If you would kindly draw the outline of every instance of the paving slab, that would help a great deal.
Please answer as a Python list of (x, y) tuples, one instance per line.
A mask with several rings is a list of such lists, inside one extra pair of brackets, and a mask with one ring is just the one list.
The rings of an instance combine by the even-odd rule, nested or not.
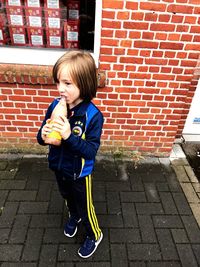
[(0, 155), (0, 267), (61, 267), (65, 266), (72, 267), (164, 267), (177, 267), (200, 266), (200, 215), (199, 205), (200, 187), (195, 175), (177, 144), (171, 158), (145, 158), (135, 164), (129, 159), (122, 158), (118, 159), (107, 155), (98, 155), (95, 167), (93, 182), (93, 197), (98, 219), (104, 235), (104, 239), (93, 256), (88, 259), (82, 259), (77, 255), (77, 251), (85, 237), (84, 227), (80, 224), (77, 234), (74, 238), (67, 238), (63, 233), (63, 226), (68, 216), (65, 204), (59, 193), (53, 173), (49, 170), (46, 156), (24, 155)]

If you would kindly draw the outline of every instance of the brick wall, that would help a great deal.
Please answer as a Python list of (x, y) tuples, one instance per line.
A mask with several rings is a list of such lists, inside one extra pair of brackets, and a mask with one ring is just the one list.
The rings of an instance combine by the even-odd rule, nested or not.
[[(106, 151), (115, 150), (121, 148), (128, 150), (139, 151), (145, 154), (164, 156), (168, 156), (175, 138), (181, 135), (182, 128), (191, 102), (191, 85), (195, 91), (196, 82), (194, 74), (198, 59), (200, 47), (199, 38), (200, 29), (199, 22), (200, 4), (198, 0), (185, 0), (123, 1), (103, 0), (100, 59), (100, 70), (106, 71), (107, 83), (104, 88), (99, 88), (97, 98), (95, 102), (104, 113), (105, 121), (102, 139), (102, 150)], [(56, 88), (52, 83), (50, 67), (46, 67), (6, 65), (0, 65), (1, 90), (0, 123), (0, 151), (40, 151), (41, 147), (36, 144), (35, 136), (49, 102), (57, 95)]]
[(135, 150), (154, 154), (167, 155), (170, 153), (175, 137), (180, 135), (181, 124), (179, 125), (181, 118), (183, 123), (185, 117), (181, 114), (185, 114), (189, 111), (184, 109), (185, 105), (188, 101), (187, 96), (191, 99), (191, 94), (188, 93), (191, 87), (194, 71), (197, 64), (200, 48), (199, 38), (200, 28), (199, 23), (200, 3), (196, 0), (178, 0), (138, 1), (110, 1), (104, 0), (103, 5), (102, 36), (100, 57), (101, 69), (107, 70), (108, 82), (108, 86), (99, 92), (100, 104), (104, 109), (107, 123), (104, 129), (103, 144), (111, 146), (125, 146)]

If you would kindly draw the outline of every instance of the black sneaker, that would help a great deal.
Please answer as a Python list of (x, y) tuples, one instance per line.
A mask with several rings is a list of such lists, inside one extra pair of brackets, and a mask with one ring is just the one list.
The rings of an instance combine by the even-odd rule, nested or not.
[(77, 231), (77, 228), (78, 224), (81, 220), (81, 218), (78, 220), (74, 219), (76, 218), (70, 217), (67, 223), (65, 224), (64, 229), (64, 234), (68, 237), (74, 237)]
[(98, 240), (94, 241), (96, 240), (90, 239), (91, 238), (87, 237), (84, 243), (80, 248), (78, 251), (78, 255), (83, 258), (87, 258), (91, 256), (96, 250), (101, 241), (102, 241), (103, 237), (103, 233), (101, 231), (101, 234)]

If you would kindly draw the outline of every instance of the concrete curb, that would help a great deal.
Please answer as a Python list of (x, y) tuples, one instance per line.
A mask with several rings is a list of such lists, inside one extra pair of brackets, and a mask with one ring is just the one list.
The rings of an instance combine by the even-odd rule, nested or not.
[(178, 143), (173, 146), (173, 150), (171, 154), (170, 159), (172, 166), (176, 174), (186, 198), (191, 208), (195, 218), (200, 228), (200, 184), (186, 158), (186, 156), (181, 147)]

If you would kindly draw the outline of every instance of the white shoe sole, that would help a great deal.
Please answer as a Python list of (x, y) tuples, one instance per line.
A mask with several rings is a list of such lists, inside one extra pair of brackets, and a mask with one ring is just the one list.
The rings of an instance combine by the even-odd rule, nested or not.
[(70, 235), (65, 232), (65, 229), (64, 231), (64, 235), (70, 238), (71, 238), (75, 236), (77, 232), (77, 226), (76, 228), (73, 235)]
[(79, 250), (81, 249), (78, 250), (78, 255), (82, 258), (87, 258), (91, 256), (96, 250), (101, 241), (102, 241), (103, 237), (103, 233), (101, 231), (101, 236), (100, 237), (95, 243), (95, 248), (89, 255), (85, 256), (81, 255), (83, 254), (80, 254)]
[[(77, 231), (77, 226), (76, 228), (73, 235), (70, 235), (65, 232), (65, 229), (64, 231), (64, 235), (70, 238), (74, 237), (76, 235)], [(78, 222), (79, 224), (81, 221), (81, 219), (79, 219)]]

